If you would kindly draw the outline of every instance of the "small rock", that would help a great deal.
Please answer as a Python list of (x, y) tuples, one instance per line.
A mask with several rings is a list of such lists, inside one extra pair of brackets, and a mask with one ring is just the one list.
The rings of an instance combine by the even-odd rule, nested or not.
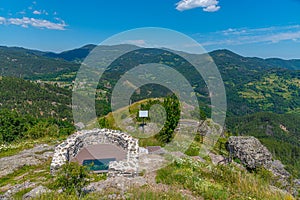
[(226, 159), (226, 158), (221, 155), (217, 155), (212, 153), (209, 153), (209, 157), (210, 157), (213, 164), (216, 165), (223, 163), (224, 165), (224, 163)]
[(35, 188), (29, 192), (24, 195), (23, 195), (22, 199), (25, 200), (26, 200), (34, 198), (41, 196), (42, 194), (50, 192), (50, 191), (52, 191), (47, 188), (43, 186), (39, 186)]

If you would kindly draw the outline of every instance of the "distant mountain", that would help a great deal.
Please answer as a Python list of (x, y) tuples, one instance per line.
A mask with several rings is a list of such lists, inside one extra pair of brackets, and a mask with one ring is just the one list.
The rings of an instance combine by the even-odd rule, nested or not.
[[(254, 58), (245, 58), (227, 50), (213, 51), (211, 54), (221, 74), (226, 88), (228, 107), (228, 116), (240, 116), (262, 111), (268, 111), (277, 113), (296, 112), (300, 112), (300, 85), (299, 81), (300, 75), (300, 70), (291, 70), (284, 68), (279, 68), (267, 63), (264, 59)], [(202, 78), (189, 63), (184, 60), (177, 55), (158, 49), (140, 49), (127, 54), (114, 61), (107, 71), (103, 74), (103, 78), (99, 85), (99, 89), (105, 91), (109, 97), (111, 90), (123, 74), (137, 65), (152, 62), (165, 64), (175, 69), (187, 78), (198, 95), (200, 101), (209, 104), (210, 100), (207, 88)], [(139, 91), (140, 95), (134, 94), (133, 100), (139, 100), (145, 98), (162, 96), (169, 93), (167, 90), (160, 86), (149, 85), (142, 87)], [(202, 59), (197, 55), (189, 55), (193, 59)]]
[[(0, 46), (0, 75), (5, 76), (12, 76), (22, 78), (35, 80), (38, 79), (51, 79), (55, 78), (64, 74), (68, 74), (79, 71), (80, 64), (87, 56), (97, 45), (87, 45), (77, 49), (62, 52), (62, 53), (45, 52), (16, 47), (8, 47)], [(114, 46), (101, 46), (99, 50), (114, 53), (117, 51), (121, 51), (122, 52), (135, 49), (139, 47), (132, 45), (118, 45)]]
[(269, 58), (271, 59), (266, 59), (266, 61), (272, 65), (272, 66), (280, 68), (281, 66), (285, 66), (283, 67), (289, 69), (294, 70), (300, 70), (300, 60), (296, 59), (290, 60), (286, 60), (275, 58)]
[(53, 53), (51, 52), (43, 54), (44, 56), (52, 58), (60, 58), (69, 61), (81, 61), (85, 59), (88, 55), (96, 46), (97, 45), (89, 44), (91, 45), (86, 45), (80, 48), (75, 49), (67, 51), (65, 51), (61, 53)]
[[(229, 116), (249, 114), (261, 111), (268, 111), (278, 113), (295, 112), (300, 113), (300, 85), (299, 81), (300, 77), (300, 60), (265, 59), (244, 57), (232, 52), (228, 50), (219, 50), (209, 53), (218, 67), (224, 81), (227, 93)], [(40, 79), (54, 82), (65, 82), (70, 85), (71, 81), (75, 79), (76, 73), (85, 57), (97, 46), (95, 45), (87, 45), (80, 48), (56, 54), (52, 53), (13, 47), (0, 47), (0, 73), (5, 76), (12, 76), (35, 80)], [(143, 49), (135, 50), (139, 47), (132, 45), (118, 45), (114, 46), (101, 46), (97, 50), (113, 55), (117, 53), (128, 51), (133, 51), (116, 60), (108, 69), (104, 74), (105, 76), (98, 87), (107, 94), (106, 101), (108, 100), (112, 90), (103, 86), (108, 85), (112, 88), (122, 74), (137, 65), (152, 62), (167, 64), (186, 76), (199, 95), (199, 99), (203, 102), (209, 103), (208, 91), (201, 77), (197, 76), (192, 67), (175, 54), (166, 53), (166, 50), (152, 49)], [(168, 92), (162, 87), (152, 85), (144, 87), (140, 90), (141, 95), (134, 95), (134, 99), (138, 100), (144, 97), (160, 96)], [(199, 55), (189, 55), (194, 59), (199, 59)]]
[[(273, 58), (265, 59), (253, 57), (244, 57), (237, 54), (228, 50), (224, 49), (225, 50), (219, 50), (213, 51), (209, 53), (215, 61), (217, 65), (221, 63), (222, 64), (225, 62), (229, 62), (231, 63), (245, 65), (250, 68), (282, 68), (294, 70), (300, 70), (300, 59), (289, 60), (285, 60), (277, 58)], [(97, 45), (90, 44), (79, 48), (67, 51), (60, 53), (43, 53), (42, 55), (53, 58), (60, 58), (69, 61), (83, 61), (88, 55)], [(123, 45), (107, 46), (103, 46), (97, 47), (101, 50), (106, 51), (117, 50), (122, 51), (130, 49), (136, 49), (137, 47), (133, 45), (121, 44)]]
[[(0, 46), (0, 75), (5, 76), (12, 76), (30, 79), (57, 77), (58, 75), (75, 72), (79, 69), (79, 63), (83, 61), (96, 46), (96, 45), (91, 44), (73, 50), (65, 51), (61, 53), (45, 52), (16, 47), (6, 47)], [(248, 71), (247, 72), (276, 68), (280, 68), (294, 70), (300, 70), (300, 60), (285, 60), (273, 58), (271, 59), (267, 59), (243, 57), (228, 50), (218, 50), (209, 53), (221, 71), (223, 65), (232, 66), (236, 66), (240, 72)], [(105, 46), (99, 47), (98, 51), (105, 51), (113, 53), (116, 51), (125, 52), (123, 51), (134, 50), (138, 48), (137, 46), (123, 44), (125, 45)]]
[(280, 68), (292, 70), (300, 70), (300, 59), (286, 60), (281, 59), (277, 58), (271, 58), (265, 59), (254, 57), (244, 57), (237, 54), (228, 50), (224, 49), (225, 50), (219, 50), (213, 51), (209, 53), (210, 55), (214, 60), (217, 65), (229, 63), (245, 67), (249, 69), (250, 70), (256, 70), (270, 68)]
[[(83, 46), (83, 47), (59, 53), (48, 53), (42, 54), (47, 57), (65, 59), (63, 60), (71, 61), (82, 62), (95, 47), (97, 47), (97, 45), (96, 45), (91, 44)], [(111, 46), (104, 45), (98, 46), (97, 51), (110, 52), (112, 53), (117, 52), (117, 51), (122, 52), (130, 50), (134, 50), (138, 48), (140, 48), (134, 45), (122, 44), (121, 45), (117, 45)]]
[(246, 58), (226, 50), (219, 50), (210, 53), (219, 69), (226, 87), (228, 106), (229, 111), (234, 115), (241, 115), (253, 113), (261, 111), (268, 111), (277, 113), (294, 112), (299, 112), (300, 108), (300, 85), (299, 81), (300, 77), (300, 70), (289, 69), (291, 65), (287, 65), (286, 63), (297, 63), (298, 60), (284, 61), (285, 65), (279, 65), (274, 63), (274, 59)]
[(9, 47), (0, 47), (0, 75), (5, 76), (11, 76), (30, 79), (36, 78), (34, 79), (40, 78), (45, 76), (50, 77), (55, 77), (61, 74), (77, 71), (79, 69), (79, 65), (75, 63), (69, 62), (65, 60), (61, 59), (45, 57), (45, 53), (40, 51), (24, 49), (25, 48)]

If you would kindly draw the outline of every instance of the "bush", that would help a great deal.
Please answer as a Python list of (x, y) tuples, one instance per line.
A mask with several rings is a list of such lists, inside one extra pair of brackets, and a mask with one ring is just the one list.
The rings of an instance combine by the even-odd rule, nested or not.
[(59, 129), (57, 125), (55, 124), (51, 124), (45, 121), (42, 121), (29, 128), (27, 132), (25, 137), (29, 139), (36, 139), (41, 138), (47, 136), (55, 137), (59, 137)]
[(68, 135), (72, 133), (75, 129), (71, 122), (59, 120), (58, 119), (50, 118), (42, 119), (27, 115), (20, 114), (14, 111), (4, 110), (0, 110), (0, 144), (10, 144), (14, 142), (24, 141), (24, 139), (37, 139), (50, 136), (51, 137), (58, 137), (64, 135)]
[(199, 156), (200, 146), (196, 143), (194, 143), (196, 142), (192, 143), (186, 151), (185, 154), (189, 156)]
[(75, 194), (78, 196), (82, 196), (83, 192), (82, 189), (89, 183), (88, 179), (89, 175), (88, 171), (86, 167), (82, 166), (75, 162), (71, 162), (63, 165), (61, 169), (58, 173), (55, 182), (55, 186), (58, 188), (62, 188), (62, 189), (65, 193), (69, 195), (73, 195)]

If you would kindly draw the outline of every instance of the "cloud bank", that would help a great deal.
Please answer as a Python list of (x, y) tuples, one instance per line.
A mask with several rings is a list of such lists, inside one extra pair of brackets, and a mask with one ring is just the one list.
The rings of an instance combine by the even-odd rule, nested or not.
[(19, 18), (5, 18), (0, 16), (0, 25), (13, 25), (20, 26), (24, 28), (28, 28), (30, 26), (43, 29), (60, 30), (65, 30), (66, 24), (63, 20), (61, 20), (57, 22), (52, 22), (47, 20), (32, 18), (27, 17)]
[(220, 6), (218, 6), (219, 2), (218, 0), (182, 0), (176, 4), (176, 9), (180, 11), (188, 10), (190, 9), (199, 8), (199, 7), (203, 8), (203, 11), (210, 12), (215, 12), (219, 10), (220, 8)]

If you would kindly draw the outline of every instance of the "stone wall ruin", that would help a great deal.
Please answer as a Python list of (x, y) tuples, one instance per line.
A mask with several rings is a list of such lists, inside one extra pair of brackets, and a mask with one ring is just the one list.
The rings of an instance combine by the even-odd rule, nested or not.
[(122, 161), (113, 161), (109, 163), (108, 177), (113, 177), (118, 176), (135, 177), (138, 173), (138, 167), (139, 151), (138, 140), (127, 134), (120, 131), (115, 130), (103, 129), (94, 129), (92, 130), (85, 130), (79, 131), (73, 134), (67, 138), (64, 142), (57, 146), (56, 146), (52, 162), (50, 168), (52, 174), (56, 172), (63, 164), (72, 160), (79, 153), (81, 149), (91, 145), (106, 144), (111, 144), (119, 146), (127, 152), (126, 160)]

